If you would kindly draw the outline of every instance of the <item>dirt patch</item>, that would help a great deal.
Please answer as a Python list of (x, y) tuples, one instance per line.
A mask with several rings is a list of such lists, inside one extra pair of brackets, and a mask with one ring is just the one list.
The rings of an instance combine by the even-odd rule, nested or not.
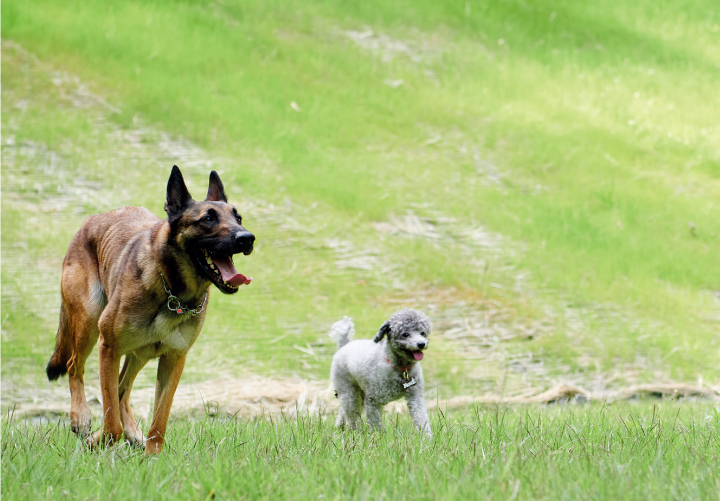
[(362, 49), (378, 55), (383, 62), (391, 62), (398, 59), (405, 59), (417, 64), (423, 62), (440, 54), (440, 46), (436, 38), (426, 39), (420, 42), (416, 41), (394, 39), (383, 33), (377, 33), (369, 28), (359, 31), (355, 30), (339, 31), (342, 36), (346, 37)]
[[(283, 414), (291, 416), (301, 413), (317, 414), (337, 411), (339, 405), (331, 385), (327, 382), (288, 378), (274, 379), (253, 376), (241, 379), (217, 379), (194, 384), (181, 384), (176, 393), (172, 411), (175, 415), (198, 416), (205, 414), (239, 416), (245, 418), (267, 415)], [(615, 401), (642, 398), (676, 399), (693, 397), (720, 401), (720, 392), (715, 388), (674, 383), (670, 384), (651, 384), (632, 386), (611, 391), (591, 392), (577, 386), (566, 384), (557, 385), (541, 392), (529, 392), (513, 395), (464, 395), (447, 398), (427, 399), (428, 409), (456, 408), (470, 405), (580, 403), (590, 401)], [(51, 388), (26, 392), (23, 397), (8, 401), (3, 400), (4, 414), (10, 413), (19, 418), (31, 418), (37, 416), (68, 416), (70, 403), (69, 392), (65, 380)], [(132, 405), (136, 417), (150, 419), (155, 388), (143, 388), (132, 392)], [(95, 418), (102, 416), (100, 388), (86, 385), (87, 399)], [(390, 413), (407, 413), (407, 407), (401, 400), (386, 405), (386, 411)]]

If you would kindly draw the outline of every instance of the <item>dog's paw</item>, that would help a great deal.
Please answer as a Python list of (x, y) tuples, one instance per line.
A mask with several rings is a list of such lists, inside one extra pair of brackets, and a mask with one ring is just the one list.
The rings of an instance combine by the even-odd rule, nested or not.
[(91, 414), (88, 410), (87, 412), (82, 412), (75, 416), (71, 416), (71, 428), (72, 432), (76, 434), (80, 438), (85, 439), (90, 435), (91, 431)]
[(89, 435), (85, 440), (86, 445), (92, 450), (96, 450), (103, 442), (104, 434), (102, 429)]
[(141, 449), (144, 449), (146, 445), (146, 440), (141, 431), (138, 429), (131, 433), (126, 430), (124, 433), (125, 440), (130, 446)]
[(158, 454), (162, 451), (164, 440), (159, 436), (152, 436), (147, 439), (145, 443), (145, 455), (151, 455)]
[(102, 429), (100, 429), (91, 434), (85, 441), (86, 445), (92, 450), (96, 450), (104, 447), (109, 446), (117, 442), (123, 434), (119, 434), (116, 438), (113, 434), (107, 433)]

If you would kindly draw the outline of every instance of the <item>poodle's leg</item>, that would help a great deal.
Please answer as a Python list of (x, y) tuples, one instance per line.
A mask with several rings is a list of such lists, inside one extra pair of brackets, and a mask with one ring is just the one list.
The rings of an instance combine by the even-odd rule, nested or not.
[(344, 408), (341, 402), (341, 404), (336, 421), (336, 427), (342, 427), (345, 425), (346, 421), (346, 417)]
[(414, 424), (417, 429), (426, 433), (430, 437), (432, 437), (432, 433), (428, 413), (423, 394), (422, 392), (415, 392), (407, 396), (408, 408)]
[(363, 408), (361, 390), (357, 387), (351, 384), (347, 384), (337, 389), (341, 407), (336, 423), (337, 427), (348, 425), (351, 429), (355, 430), (361, 417)]
[(380, 431), (382, 427), (381, 422), (382, 406), (370, 398), (365, 398), (365, 411), (369, 426), (375, 430)]

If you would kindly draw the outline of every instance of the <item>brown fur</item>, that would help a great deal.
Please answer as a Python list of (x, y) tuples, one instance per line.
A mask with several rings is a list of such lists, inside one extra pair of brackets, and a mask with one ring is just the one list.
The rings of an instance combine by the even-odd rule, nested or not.
[[(223, 255), (252, 252), (254, 237), (241, 226), (241, 220), (234, 208), (227, 202), (222, 184), (217, 174), (211, 172), (207, 200), (198, 203), (190, 197), (179, 170), (175, 165), (168, 183), (166, 210), (169, 218), (164, 221), (142, 207), (127, 207), (88, 218), (73, 238), (63, 264), (62, 281), (62, 302), (55, 351), (47, 367), (48, 378), (54, 380), (67, 372), (71, 393), (71, 428), (92, 446), (120, 440), (123, 435), (130, 443), (145, 447), (146, 453), (161, 451), (173, 397), (183, 370), (186, 354), (200, 333), (207, 308), (195, 316), (177, 313), (168, 308), (168, 295), (163, 287), (162, 274), (170, 291), (188, 308), (193, 309), (202, 304), (212, 283), (225, 293), (236, 293), (237, 287), (230, 287), (196, 262), (203, 249)], [(139, 372), (150, 359), (159, 357), (153, 419), (146, 441), (133, 416), (129, 402), (133, 381)], [(84, 370), (86, 360), (98, 340), (104, 417), (103, 427), (91, 435), (91, 415), (84, 393)], [(120, 371), (120, 363), (122, 355), (126, 358)]]

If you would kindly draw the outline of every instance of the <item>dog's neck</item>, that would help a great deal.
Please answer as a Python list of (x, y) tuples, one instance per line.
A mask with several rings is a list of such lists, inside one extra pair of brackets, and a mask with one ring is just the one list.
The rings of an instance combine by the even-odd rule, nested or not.
[[(169, 242), (170, 226), (165, 220), (157, 232), (155, 244), (159, 251), (159, 259), (158, 266), (159, 270), (164, 276), (165, 281), (171, 293), (184, 301), (193, 303), (202, 299), (211, 284), (209, 280), (199, 275), (190, 256), (175, 247)], [(157, 282), (161, 280), (158, 275)]]
[(389, 341), (385, 340), (385, 350), (386, 358), (391, 365), (395, 368), (399, 370), (409, 370), (413, 368), (416, 362), (415, 360), (411, 360), (394, 351), (390, 345)]

